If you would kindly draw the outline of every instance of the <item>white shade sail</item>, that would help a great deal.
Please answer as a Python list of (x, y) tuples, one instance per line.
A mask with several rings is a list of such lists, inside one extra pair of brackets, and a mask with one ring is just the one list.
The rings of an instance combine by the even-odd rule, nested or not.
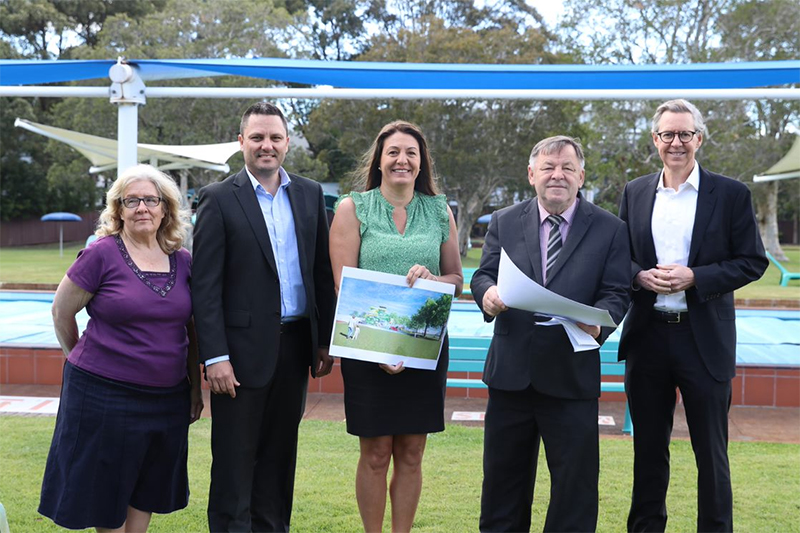
[[(231, 171), (226, 161), (240, 149), (238, 141), (224, 143), (201, 145), (158, 145), (137, 143), (137, 161), (152, 164), (162, 170), (169, 170), (193, 168), (200, 168), (224, 172)], [(118, 144), (115, 140), (36, 123), (26, 120), (17, 118), (14, 125), (27, 130), (67, 144), (91, 161), (90, 173), (97, 173), (116, 168)]]
[(762, 175), (757, 175), (753, 177), (753, 182), (762, 182), (779, 180), (793, 178), (800, 178), (800, 135), (795, 138), (794, 143), (786, 155)]

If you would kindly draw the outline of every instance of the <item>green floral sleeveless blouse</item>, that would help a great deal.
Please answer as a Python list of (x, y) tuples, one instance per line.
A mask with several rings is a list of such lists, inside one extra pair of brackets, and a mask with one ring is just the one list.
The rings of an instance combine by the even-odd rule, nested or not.
[(338, 200), (337, 205), (346, 197), (352, 198), (360, 225), (361, 243), (359, 258), (359, 268), (406, 276), (412, 265), (419, 264), (425, 266), (436, 276), (440, 275), (440, 246), (449, 239), (449, 220), (445, 195), (431, 196), (414, 191), (414, 196), (406, 208), (407, 220), (404, 235), (398, 231), (392, 217), (394, 207), (382, 196), (379, 187), (362, 193), (354, 192), (344, 195)]

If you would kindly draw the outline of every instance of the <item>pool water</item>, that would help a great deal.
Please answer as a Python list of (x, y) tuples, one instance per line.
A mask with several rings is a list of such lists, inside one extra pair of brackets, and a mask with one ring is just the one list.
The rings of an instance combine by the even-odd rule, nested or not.
[[(777, 310), (737, 310), (737, 365), (800, 367), (800, 310)], [(58, 344), (52, 325), (51, 310), (53, 293), (36, 292), (0, 291), (0, 345), (7, 346), (57, 348)], [(484, 323), (482, 314), (474, 302), (455, 302), (452, 307), (448, 327), (450, 336), (492, 337), (493, 323)], [(83, 332), (89, 317), (84, 309), (77, 316), (78, 329)], [(618, 340), (619, 334), (619, 329), (608, 340), (613, 341)]]

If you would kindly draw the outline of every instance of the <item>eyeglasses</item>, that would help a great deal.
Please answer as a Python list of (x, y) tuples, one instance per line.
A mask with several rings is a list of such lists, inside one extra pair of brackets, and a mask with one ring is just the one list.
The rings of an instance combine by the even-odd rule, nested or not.
[(140, 202), (144, 202), (145, 206), (151, 208), (157, 207), (163, 199), (160, 197), (149, 196), (141, 198), (137, 197), (131, 197), (123, 198), (119, 201), (127, 208), (131, 209), (139, 207)]
[(656, 134), (662, 142), (667, 143), (672, 143), (676, 135), (677, 135), (681, 143), (689, 143), (698, 132), (699, 131), (682, 131), (678, 132), (666, 131), (664, 132), (656, 132)]

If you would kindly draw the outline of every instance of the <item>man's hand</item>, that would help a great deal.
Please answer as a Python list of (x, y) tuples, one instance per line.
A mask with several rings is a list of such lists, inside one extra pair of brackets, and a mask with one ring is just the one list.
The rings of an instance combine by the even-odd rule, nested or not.
[(694, 272), (686, 266), (674, 264), (662, 265), (658, 264), (656, 268), (640, 271), (636, 276), (635, 280), (642, 287), (653, 292), (666, 295), (673, 294), (687, 289), (695, 285)]
[(686, 266), (674, 264), (669, 264), (667, 265), (657, 265), (658, 270), (665, 274), (667, 280), (670, 284), (670, 289), (671, 293), (680, 292), (692, 287), (695, 283), (695, 279), (693, 271)]
[(237, 397), (235, 387), (241, 384), (236, 380), (232, 366), (229, 361), (221, 361), (209, 366), (205, 367), (206, 378), (209, 383), (212, 393), (217, 394), (228, 394), (233, 398)]
[(497, 287), (496, 285), (489, 288), (484, 295), (482, 302), (483, 312), (490, 316), (495, 317), (500, 313), (509, 309), (500, 298), (497, 293)]
[(329, 347), (318, 347), (318, 362), (316, 370), (316, 378), (320, 378), (330, 374), (334, 362), (332, 356), (329, 355)]
[(670, 294), (670, 284), (667, 273), (657, 268), (647, 270), (643, 270), (637, 273), (635, 280), (640, 287), (658, 294)]
[(600, 326), (594, 325), (592, 326), (577, 322), (577, 326), (585, 332), (592, 336), (593, 338), (597, 339), (601, 332)]

